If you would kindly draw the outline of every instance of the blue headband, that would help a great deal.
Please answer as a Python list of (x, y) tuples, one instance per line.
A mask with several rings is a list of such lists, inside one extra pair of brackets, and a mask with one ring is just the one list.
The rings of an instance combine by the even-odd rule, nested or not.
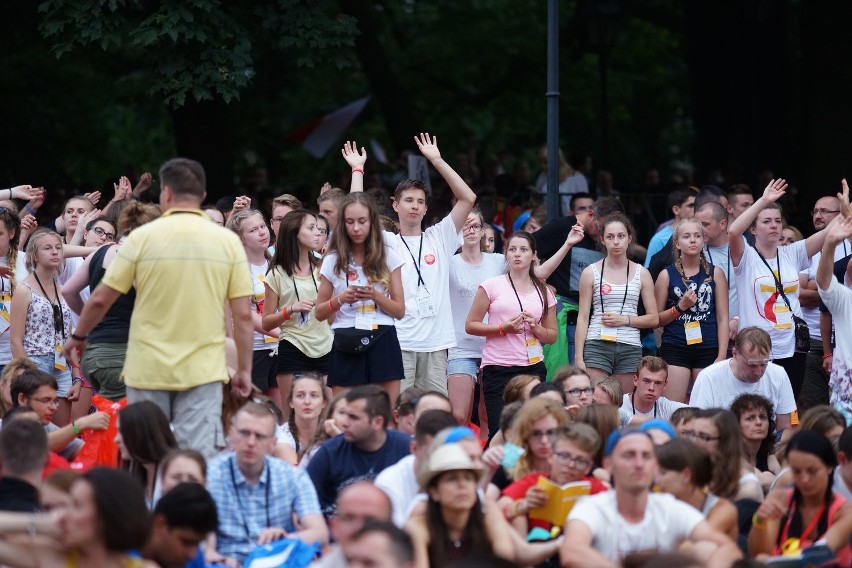
[(632, 428), (624, 430), (617, 429), (610, 434), (605, 445), (605, 456), (609, 456), (613, 451), (620, 440), (628, 436), (637, 434), (645, 436), (650, 440), (649, 434), (644, 430), (636, 428)]
[(512, 228), (514, 232), (522, 229), (523, 225), (524, 225), (531, 215), (531, 211), (528, 210), (521, 213), (517, 218), (513, 224)]
[(475, 432), (471, 428), (464, 426), (456, 426), (450, 430), (446, 438), (445, 443), (456, 443), (464, 439), (471, 437), (476, 437)]
[(657, 429), (662, 431), (669, 435), (673, 439), (677, 437), (676, 431), (668, 421), (660, 419), (654, 419), (644, 423), (640, 427), (641, 432), (647, 432), (652, 429)]

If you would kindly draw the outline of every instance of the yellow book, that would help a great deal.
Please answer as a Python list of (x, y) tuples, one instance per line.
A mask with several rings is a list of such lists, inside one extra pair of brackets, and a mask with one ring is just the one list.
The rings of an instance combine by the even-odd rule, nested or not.
[(545, 507), (531, 509), (528, 514), (528, 518), (544, 520), (556, 526), (563, 526), (570, 511), (579, 498), (590, 494), (591, 486), (590, 481), (581, 481), (568, 483), (564, 485), (558, 485), (542, 475), (537, 481), (537, 486), (544, 490), (547, 495), (547, 501)]

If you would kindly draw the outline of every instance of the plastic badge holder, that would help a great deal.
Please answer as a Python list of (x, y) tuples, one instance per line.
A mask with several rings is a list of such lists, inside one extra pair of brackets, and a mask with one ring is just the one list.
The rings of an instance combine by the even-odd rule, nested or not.
[(517, 463), (520, 458), (526, 451), (525, 449), (510, 442), (506, 442), (503, 447), (504, 455), (501, 464), (503, 468), (508, 470), (513, 468)]

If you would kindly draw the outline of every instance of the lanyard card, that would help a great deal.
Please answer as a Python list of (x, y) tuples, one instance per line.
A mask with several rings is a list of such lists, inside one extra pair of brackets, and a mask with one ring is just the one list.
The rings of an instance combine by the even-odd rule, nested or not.
[(416, 297), (418, 312), (420, 318), (432, 317), (436, 315), (434, 305), (431, 299), (431, 296), (425, 286), (419, 286), (417, 290)]
[(10, 328), (11, 315), (10, 317), (8, 300), (4, 300), (5, 296), (0, 297), (0, 335)]
[(605, 325), (601, 324), (601, 330), (599, 338), (600, 340), (605, 341), (613, 342), (617, 341), (617, 328), (604, 326)]
[(526, 345), (529, 363), (534, 364), (543, 361), (543, 348), (539, 340), (533, 337), (526, 339)]
[(692, 321), (684, 323), (684, 328), (687, 345), (699, 344), (703, 342), (700, 322), (696, 321)]
[(775, 329), (792, 329), (793, 325), (792, 312), (785, 304), (775, 304), (774, 310), (776, 321), (774, 325)]
[(376, 307), (374, 303), (370, 302), (365, 302), (357, 307), (355, 319), (355, 328), (357, 329), (370, 331), (378, 327), (375, 322), (376, 316)]
[(59, 371), (65, 371), (67, 368), (67, 362), (65, 358), (62, 353), (62, 345), (56, 345), (55, 349), (54, 368)]

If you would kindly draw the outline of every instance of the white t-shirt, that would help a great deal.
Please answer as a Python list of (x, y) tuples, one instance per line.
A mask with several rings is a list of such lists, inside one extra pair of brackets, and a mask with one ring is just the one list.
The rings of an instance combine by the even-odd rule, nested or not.
[(690, 399), (690, 406), (701, 408), (722, 408), (729, 409), (734, 400), (740, 395), (746, 393), (762, 395), (773, 403), (776, 415), (790, 414), (797, 409), (788, 375), (783, 367), (772, 363), (768, 365), (764, 374), (757, 383), (746, 383), (736, 378), (731, 367), (731, 358), (713, 364), (700, 371), (695, 381)]
[(729, 246), (726, 242), (722, 247), (705, 247), (704, 252), (705, 256), (710, 264), (721, 269), (725, 276), (729, 290), (729, 319), (731, 319), (739, 314), (738, 296), (735, 276), (729, 253)]
[[(10, 279), (5, 277), (0, 277), (0, 310), (6, 311), (6, 314), (11, 314), (11, 302), (12, 292)], [(6, 329), (0, 335), (0, 365), (4, 365), (11, 361), (12, 357), (10, 342), (10, 337), (11, 333), (9, 328), (10, 320), (7, 320)], [(26, 276), (21, 277), (22, 274), (26, 275), (25, 262), (25, 254), (18, 251), (16, 259), (16, 266), (14, 270), (16, 283), (20, 283)], [(6, 257), (0, 257), (0, 266), (5, 267), (9, 265)]]
[(819, 290), (820, 297), (832, 314), (835, 328), (839, 331), (835, 334), (835, 346), (833, 352), (832, 370), (830, 375), (829, 384), (831, 391), (831, 404), (845, 415), (848, 423), (852, 416), (852, 335), (849, 331), (852, 320), (852, 290), (840, 284), (833, 275), (828, 290)]
[[(744, 253), (738, 266), (733, 266), (739, 294), (739, 329), (751, 326), (756, 326), (768, 332), (772, 343), (772, 358), (779, 359), (793, 356), (795, 348), (795, 335), (792, 319), (787, 323), (788, 327), (784, 328), (776, 327), (778, 310), (787, 310), (787, 304), (778, 292), (774, 277), (757, 253), (758, 252), (743, 239)], [(810, 265), (810, 260), (807, 255), (806, 241), (802, 240), (791, 244), (779, 247), (775, 258), (765, 259), (773, 271), (777, 274), (780, 261), (780, 273), (778, 277), (782, 284), (793, 315), (801, 316), (801, 309), (798, 297), (799, 289), (799, 273)]]
[(287, 444), (296, 452), (296, 441), (290, 429), (289, 422), (285, 422), (276, 427), (276, 444)]
[[(459, 245), (459, 235), (451, 216), (447, 215), (440, 223), (428, 228), (418, 237), (404, 237), (383, 231), (385, 243), (391, 247), (403, 262), (401, 275), (405, 295), (406, 315), (395, 324), (401, 350), (420, 352), (432, 352), (450, 348), (455, 345), (455, 335), (449, 295), (449, 279), (450, 261)], [(434, 309), (434, 316), (420, 317), (418, 307), (418, 288), (427, 290)], [(414, 258), (418, 259), (416, 267)], [(422, 283), (418, 276), (418, 268)]]
[(419, 492), (419, 487), (414, 466), (415, 456), (411, 455), (404, 457), (395, 464), (383, 469), (374, 480), (375, 485), (387, 495), (392, 505), (392, 522), (402, 529), (408, 518), (409, 506)]
[[(811, 341), (821, 341), (820, 317), (820, 311), (818, 306), (813, 308), (802, 306), (802, 316), (808, 325), (810, 333)], [(812, 256), (810, 267), (806, 270), (804, 270), (800, 273), (806, 275), (808, 281), (816, 281), (816, 273), (821, 257), (821, 251)], [(850, 253), (850, 246), (847, 240), (843, 240), (842, 246), (835, 247), (834, 260), (835, 262), (844, 258)]]
[[(350, 283), (354, 285), (366, 285), (368, 280), (361, 266), (351, 265), (345, 274), (339, 276), (335, 271), (335, 266), (338, 256), (336, 252), (330, 252), (324, 257), (320, 271), (321, 275), (333, 285), (333, 295), (338, 295), (344, 292)], [(358, 307), (369, 302), (357, 302), (353, 304), (343, 304), (336, 313), (335, 321), (331, 324), (331, 329), (355, 327), (355, 319)], [(388, 268), (391, 273), (403, 264), (403, 260), (391, 248), (385, 246), (385, 257)], [(374, 324), (379, 325), (394, 325), (395, 321), (393, 317), (387, 314), (377, 305), (375, 311)], [(374, 282), (374, 289), (389, 294), (386, 288), (380, 284)]]
[[(249, 263), (253, 292), (251, 299), (252, 309), (262, 315), (264, 303), (265, 291), (264, 281), (268, 267), (268, 262), (264, 261), (261, 265), (254, 265)], [(278, 340), (254, 330), (253, 335), (253, 350), (269, 350), (276, 347)], [(264, 341), (267, 337), (271, 338), (269, 342)]]
[(506, 273), (506, 263), (504, 255), (484, 252), (481, 264), (471, 265), (464, 261), (461, 255), (454, 255), (450, 261), (450, 304), (455, 332), (456, 346), (449, 349), (448, 360), (468, 358), (480, 359), (485, 345), (485, 337), (469, 335), (465, 331), (465, 322), (480, 284), (488, 279)]
[(681, 542), (689, 537), (695, 529), (704, 519), (700, 511), (668, 494), (656, 493), (649, 494), (644, 517), (639, 523), (629, 523), (618, 513), (615, 491), (611, 490), (586, 497), (582, 497), (569, 513), (568, 521), (578, 520), (586, 524), (592, 535), (592, 547), (601, 554), (612, 561), (619, 562), (625, 557), (635, 552), (666, 552), (674, 550)]
[(656, 401), (653, 408), (645, 414), (634, 407), (631, 398), (631, 394), (625, 394), (621, 408), (632, 416), (636, 415), (662, 419), (668, 421), (675, 410), (688, 406), (686, 404), (670, 400), (663, 396)]

